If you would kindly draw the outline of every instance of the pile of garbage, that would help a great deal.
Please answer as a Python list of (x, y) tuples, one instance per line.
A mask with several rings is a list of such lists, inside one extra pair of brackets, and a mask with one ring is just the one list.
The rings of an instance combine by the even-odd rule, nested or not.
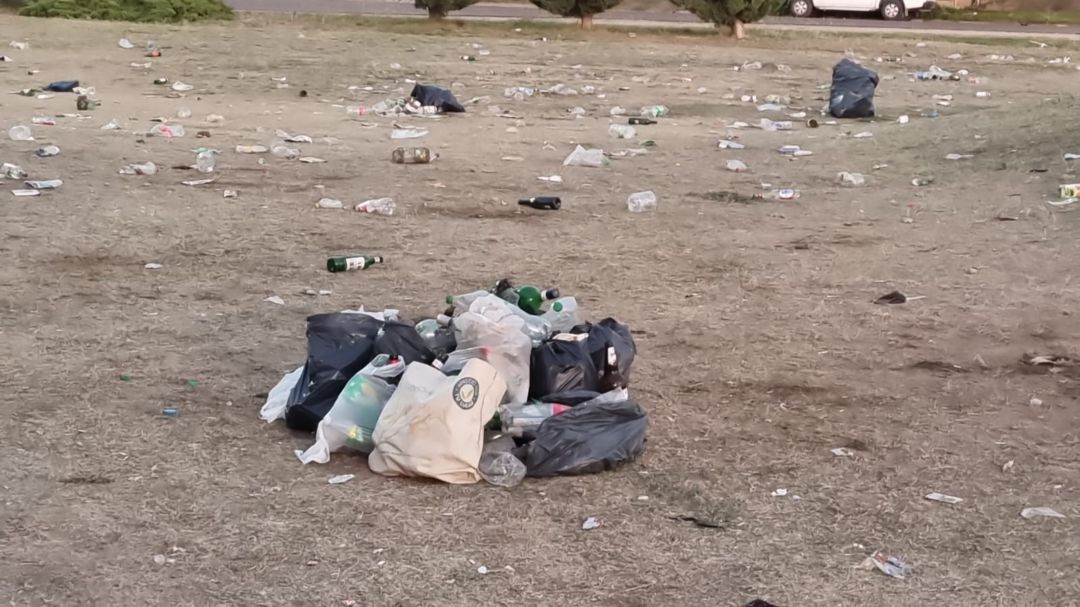
[(611, 317), (595, 323), (583, 322), (576, 298), (502, 279), (492, 288), (448, 297), (445, 313), (413, 323), (403, 318), (397, 310), (370, 312), (362, 309), (315, 315), (307, 319), (308, 358), (305, 364), (285, 375), (269, 394), (260, 414), (268, 423), (282, 418), (290, 429), (315, 433), (315, 442), (309, 449), (295, 453), (303, 463), (327, 463), (332, 452), (346, 450), (368, 455), (369, 468), (387, 476), (422, 476), (459, 484), (486, 481), (499, 486), (514, 486), (524, 478), (594, 473), (615, 468), (638, 457), (644, 449), (647, 415), (627, 392), (636, 348), (630, 329)]

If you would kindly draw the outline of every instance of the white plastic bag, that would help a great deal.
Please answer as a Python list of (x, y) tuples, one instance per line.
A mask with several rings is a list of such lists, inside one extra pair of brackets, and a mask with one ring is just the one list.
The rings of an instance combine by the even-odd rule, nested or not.
[(506, 302), (493, 295), (476, 299), (467, 311), (456, 318), (453, 323), (458, 350), (480, 347), (487, 347), (486, 360), (499, 371), (507, 386), (505, 400), (506, 404), (522, 404), (528, 399), (532, 342), (523, 332), (524, 320), (509, 310)]
[(388, 355), (382, 354), (354, 375), (341, 391), (327, 415), (320, 421), (316, 431), (315, 443), (305, 451), (296, 450), (296, 454), (302, 463), (327, 463), (332, 453), (346, 446), (362, 453), (369, 453), (374, 447), (372, 436), (382, 411), (395, 389), (385, 380), (401, 374), (405, 368), (405, 362), (399, 358), (391, 363)]
[(431, 366), (416, 362), (408, 366), (398, 388), (385, 406), (374, 433), (375, 447), (368, 459), (369, 467), (376, 473), (391, 476), (426, 476), (454, 484), (476, 483), (481, 477), (478, 469), (484, 441), (484, 426), (493, 416), (506, 390), (506, 384), (494, 366), (475, 358), (466, 364), (460, 375), (448, 377)]
[(608, 162), (605, 156), (602, 149), (586, 149), (578, 145), (575, 150), (568, 155), (562, 164), (566, 166), (599, 167), (605, 166)]
[(278, 419), (284, 419), (290, 393), (302, 375), (304, 366), (302, 365), (295, 370), (284, 375), (269, 393), (266, 402), (260, 410), (260, 418), (270, 423)]

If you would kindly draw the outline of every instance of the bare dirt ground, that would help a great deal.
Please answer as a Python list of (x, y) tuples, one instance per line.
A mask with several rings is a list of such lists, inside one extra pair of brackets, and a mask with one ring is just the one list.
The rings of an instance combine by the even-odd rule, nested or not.
[[(760, 596), (780, 605), (1073, 605), (1080, 602), (1080, 393), (1078, 368), (1037, 369), (1020, 362), (1028, 352), (1079, 357), (1075, 278), (1080, 214), (1048, 206), (1058, 183), (1080, 179), (1061, 153), (1080, 150), (1080, 71), (1045, 63), (1078, 49), (831, 36), (762, 38), (737, 47), (720, 38), (597, 33), (592, 41), (473, 26), (454, 35), (432, 36), (301, 22), (177, 28), (3, 19), (0, 40), (28, 39), (32, 46), (0, 66), (4, 92), (73, 77), (97, 88), (103, 107), (33, 129), (38, 142), (0, 141), (0, 160), (20, 164), (35, 178), (63, 178), (63, 188), (38, 198), (13, 198), (6, 180), (0, 201), (0, 379), (0, 598), (12, 605), (739, 605)], [(327, 466), (301, 466), (292, 454), (311, 440), (256, 418), (265, 391), (305, 357), (305, 316), (357, 306), (396, 306), (415, 318), (439, 310), (443, 295), (483, 287), (508, 274), (576, 294), (591, 318), (613, 315), (640, 332), (632, 391), (652, 415), (648, 447), (641, 461), (611, 474), (526, 482), (512, 490), (377, 477), (358, 458), (337, 454)], [(748, 149), (717, 150), (728, 123), (764, 117), (742, 94), (793, 96), (792, 111), (822, 107), (831, 68), (847, 48), (880, 71), (879, 119), (782, 133), (732, 129)], [(428, 166), (391, 165), (390, 118), (348, 117), (340, 106), (407, 94), (410, 80), (449, 86), (463, 99), (491, 96), (464, 115), (423, 122), (441, 159)], [(657, 147), (599, 169), (561, 167), (576, 142), (616, 151), (638, 145), (608, 137), (609, 108), (669, 104), (672, 116), (639, 132)], [(302, 151), (329, 161), (313, 165), (233, 153), (236, 144), (269, 144), (278, 128), (315, 137)], [(75, 112), (75, 97), (59, 93), (51, 100), (0, 95), (3, 130), (37, 116)], [(393, 195), (400, 208), (392, 218), (313, 208), (316, 183), (347, 203)], [(206, 143), (222, 150), (217, 184), (186, 188), (193, 149)], [(389, 263), (362, 273), (328, 275), (324, 257), (339, 252), (384, 253)], [(506, 100), (504, 86), (593, 85), (603, 94)], [(904, 74), (933, 63), (968, 70), (988, 83), (913, 82)], [(906, 581), (854, 567), (879, 548), (915, 567)], [(134, 134), (186, 106), (187, 138), (138, 140)], [(115, 45), (122, 35), (166, 48), (150, 70), (128, 66), (148, 59)], [(564, 197), (559, 213), (519, 212), (517, 197), (551, 193)], [(800, 188), (798, 201), (746, 201), (763, 183)], [(648, 188), (660, 196), (655, 213), (628, 214), (626, 195)], [(155, 176), (119, 176), (121, 165), (150, 160), (164, 168)], [(151, 83), (159, 75), (196, 86), (181, 100)], [(1018, 513), (1027, 506), (1050, 506), (1067, 518), (1023, 520)], [(889, 307), (871, 301), (892, 289), (925, 298)], [(866, 174), (865, 187), (840, 187), (834, 179), (841, 169)], [(783, 144), (799, 144), (815, 155), (792, 160), (776, 153)], [(735, 72), (730, 67), (752, 59), (790, 67)], [(61, 156), (38, 160), (30, 152), (45, 142), (61, 146)], [(933, 490), (965, 499), (953, 506), (923, 499)], [(459, 60), (477, 44), (492, 52), (473, 64)], [(722, 169), (733, 156), (752, 168), (740, 175)], [(689, 516), (720, 523), (717, 530), (675, 519)], [(607, 521), (599, 530), (580, 530), (590, 514)], [(301, 295), (307, 287), (334, 290), (327, 298)], [(326, 482), (341, 472), (358, 476), (343, 486)], [(553, 173), (566, 179), (556, 188), (536, 180)], [(933, 94), (954, 94), (950, 107), (935, 106)], [(179, 418), (162, 417), (162, 406), (179, 407)], [(489, 114), (492, 103), (521, 120)], [(115, 117), (122, 130), (99, 130)]]

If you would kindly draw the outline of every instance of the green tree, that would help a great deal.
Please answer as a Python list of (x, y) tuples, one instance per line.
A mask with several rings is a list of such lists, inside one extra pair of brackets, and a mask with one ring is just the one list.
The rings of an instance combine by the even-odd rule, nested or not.
[(417, 8), (427, 9), (428, 13), (429, 19), (438, 20), (444, 19), (450, 11), (457, 11), (465, 8), (477, 2), (479, 0), (414, 0), (414, 6)]
[(692, 13), (704, 21), (711, 21), (718, 27), (722, 25), (730, 27), (733, 35), (738, 39), (743, 39), (745, 35), (744, 23), (756, 21), (766, 16), (776, 14), (780, 8), (784, 4), (784, 0), (672, 0), (676, 5)]
[(622, 0), (529, 0), (532, 4), (548, 12), (565, 17), (579, 17), (581, 29), (591, 29), (593, 24), (593, 16), (603, 12), (619, 4)]

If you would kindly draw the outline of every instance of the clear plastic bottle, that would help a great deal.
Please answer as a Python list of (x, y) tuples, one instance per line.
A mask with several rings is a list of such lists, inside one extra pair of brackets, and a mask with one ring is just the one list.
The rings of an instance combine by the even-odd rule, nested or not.
[(484, 446), (478, 466), (478, 470), (481, 477), (490, 484), (507, 488), (516, 486), (524, 479), (526, 472), (526, 466), (510, 452), (515, 447), (511, 436), (501, 435), (487, 442)]
[(552, 331), (557, 333), (568, 332), (575, 326), (579, 325), (582, 321), (579, 307), (574, 297), (570, 296), (566, 297), (562, 297), (554, 301), (547, 312), (541, 316), (549, 323)]
[(503, 405), (499, 410), (499, 414), (502, 430), (506, 434), (516, 437), (534, 437), (536, 431), (543, 422), (550, 417), (567, 411), (571, 407), (558, 403), (533, 402), (528, 404), (514, 406), (510, 405)]
[(611, 124), (609, 127), (609, 135), (618, 139), (633, 139), (636, 135), (636, 129), (632, 126), (620, 124)]
[(282, 144), (274, 144), (271, 149), (271, 154), (276, 157), (286, 159), (297, 159), (300, 155), (300, 150), (286, 146)]
[(490, 291), (479, 290), (460, 295), (451, 295), (446, 297), (446, 302), (454, 307), (456, 313), (462, 313), (469, 310), (469, 308), (473, 302), (482, 297), (491, 295)]
[(30, 141), (34, 139), (30, 128), (24, 125), (17, 125), (10, 128), (8, 132), (10, 139), (14, 141)]
[(213, 172), (215, 169), (216, 161), (215, 156), (212, 150), (202, 150), (197, 154), (195, 166), (198, 172), (205, 174)]
[(627, 207), (630, 212), (638, 213), (655, 210), (657, 206), (657, 198), (654, 192), (649, 191), (637, 192), (630, 195), (627, 200)]
[(371, 213), (389, 216), (393, 215), (396, 208), (396, 202), (391, 198), (380, 198), (365, 201), (356, 205), (354, 209), (358, 212)]

